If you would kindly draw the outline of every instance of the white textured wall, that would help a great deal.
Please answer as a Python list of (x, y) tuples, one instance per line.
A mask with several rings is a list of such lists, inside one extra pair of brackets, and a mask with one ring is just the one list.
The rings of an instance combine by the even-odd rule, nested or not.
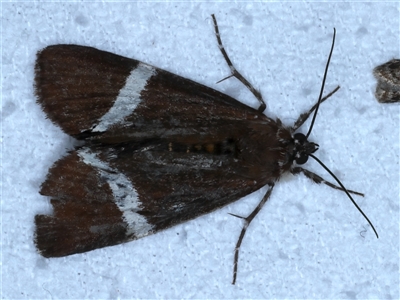
[[(2, 196), (2, 299), (127, 298), (288, 298), (399, 299), (399, 105), (379, 105), (374, 97), (375, 81), (372, 75), (373, 67), (399, 56), (399, 3), (204, 3), (80, 3), (2, 3), (2, 135)], [(143, 61), (213, 87), (255, 106), (256, 102), (235, 79), (216, 83), (230, 72), (218, 50), (210, 15), (216, 14), (225, 46), (236, 66), (262, 93), (267, 103), (267, 114), (279, 117), (289, 125), (317, 99), (334, 26), (337, 30), (337, 40), (326, 85), (326, 92), (340, 84), (339, 92), (322, 106), (311, 139), (319, 143), (318, 157), (335, 172), (348, 188), (364, 192), (367, 197), (355, 199), (374, 224), (380, 235), (379, 239), (343, 193), (312, 183), (303, 176), (286, 176), (276, 187), (269, 202), (251, 225), (242, 246), (237, 285), (231, 286), (233, 251), (241, 226), (240, 220), (230, 216), (228, 212), (245, 215), (251, 211), (262, 195), (258, 192), (219, 211), (138, 241), (59, 259), (45, 259), (37, 254), (33, 242), (34, 214), (50, 211), (48, 200), (37, 192), (52, 164), (72, 147), (73, 141), (50, 122), (35, 102), (32, 85), (35, 53), (50, 44), (71, 43), (91, 46)], [(307, 168), (329, 179), (328, 175), (315, 162), (309, 162)]]

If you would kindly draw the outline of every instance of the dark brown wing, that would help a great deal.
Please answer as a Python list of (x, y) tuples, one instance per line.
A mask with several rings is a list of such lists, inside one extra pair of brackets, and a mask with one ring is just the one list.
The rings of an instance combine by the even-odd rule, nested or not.
[[(36, 215), (36, 243), (43, 256), (62, 256), (116, 244), (139, 238), (212, 211), (236, 200), (262, 187), (267, 183), (266, 178), (279, 178), (281, 169), (277, 162), (285, 159), (285, 154), (282, 150), (290, 136), (288, 129), (283, 131), (281, 140), (275, 137), (282, 129), (281, 125), (230, 97), (189, 80), (139, 62), (107, 53), (108, 60), (107, 65), (100, 59), (90, 58), (100, 56), (105, 52), (91, 48), (65, 45), (47, 48), (39, 54), (37, 72), (40, 79), (36, 81), (39, 101), (50, 118), (69, 134), (86, 141), (86, 145), (58, 161), (51, 169), (41, 191), (43, 195), (52, 196), (53, 216)], [(108, 92), (107, 89), (83, 94), (71, 83), (67, 88), (73, 91), (62, 93), (57, 97), (56, 89), (63, 89), (63, 81), (81, 83), (78, 74), (69, 78), (67, 69), (48, 66), (46, 51), (50, 51), (53, 58), (60, 51), (85, 68), (90, 68), (87, 87), (94, 86), (98, 79), (100, 86), (107, 86), (109, 82), (124, 82), (115, 74), (122, 74), (119, 64), (123, 61), (133, 69), (127, 76), (137, 73), (131, 84), (121, 84), (125, 94)], [(54, 90), (54, 96), (47, 98), (47, 86)], [(92, 65), (87, 65), (79, 59), (91, 59)], [(60, 80), (53, 80), (61, 72)], [(97, 106), (108, 109), (98, 111)], [(84, 69), (76, 72), (87, 74)], [(120, 112), (121, 108), (126, 107), (126, 111)]]

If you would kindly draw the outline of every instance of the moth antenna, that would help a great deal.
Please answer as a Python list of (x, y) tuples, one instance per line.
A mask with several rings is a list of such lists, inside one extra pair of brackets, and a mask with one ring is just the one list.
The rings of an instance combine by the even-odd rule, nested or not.
[(377, 238), (379, 238), (378, 234), (375, 228), (372, 223), (366, 215), (357, 204), (351, 196), (347, 189), (344, 186), (341, 182), (321, 161), (316, 157), (312, 154), (309, 154), (309, 156), (313, 158), (315, 160), (332, 176), (340, 186), (347, 195), (352, 202), (358, 210), (363, 216), (365, 218), (372, 228)]
[(331, 48), (326, 65), (323, 79), (320, 91), (319, 99), (313, 117), (310, 127), (307, 134), (306, 133), (306, 138), (308, 138), (312, 130), (317, 114), (319, 107), (321, 103), (322, 96), (324, 89), (326, 79), (329, 66), (330, 62), (334, 47), (336, 34), (336, 30), (334, 27), (334, 31)]

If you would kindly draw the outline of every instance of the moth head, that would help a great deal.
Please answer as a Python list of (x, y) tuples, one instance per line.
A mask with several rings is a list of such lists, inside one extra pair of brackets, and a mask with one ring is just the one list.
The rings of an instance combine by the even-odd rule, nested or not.
[(303, 164), (307, 162), (310, 154), (311, 154), (318, 150), (319, 146), (318, 144), (311, 142), (308, 141), (306, 136), (304, 134), (300, 133), (295, 133), (293, 137), (294, 143), (294, 158), (293, 158), (296, 162), (298, 164)]

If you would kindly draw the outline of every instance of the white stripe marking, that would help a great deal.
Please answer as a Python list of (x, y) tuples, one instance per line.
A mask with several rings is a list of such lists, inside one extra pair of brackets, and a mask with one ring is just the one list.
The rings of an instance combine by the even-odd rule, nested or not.
[(151, 233), (153, 229), (153, 225), (149, 224), (144, 216), (137, 213), (141, 208), (141, 204), (136, 190), (129, 179), (119, 171), (112, 168), (106, 163), (100, 160), (95, 153), (91, 152), (88, 148), (83, 148), (78, 151), (78, 154), (84, 163), (95, 168), (103, 179), (107, 182), (113, 194), (115, 203), (123, 214), (123, 220), (128, 224), (127, 233), (128, 237), (132, 235), (132, 238), (140, 238)]
[(131, 114), (141, 102), (141, 93), (146, 86), (149, 79), (156, 74), (156, 69), (146, 64), (139, 63), (137, 68), (133, 69), (128, 77), (124, 86), (119, 92), (118, 96), (110, 110), (100, 118), (99, 123), (92, 131), (95, 132), (103, 132), (113, 125), (122, 122), (124, 118)]

